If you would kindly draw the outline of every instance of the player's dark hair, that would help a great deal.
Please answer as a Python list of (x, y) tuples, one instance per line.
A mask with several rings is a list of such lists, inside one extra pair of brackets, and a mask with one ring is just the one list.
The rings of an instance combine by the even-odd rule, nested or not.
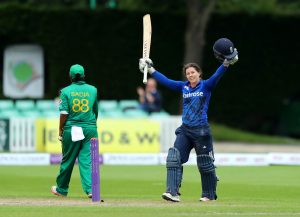
[(72, 82), (84, 81), (84, 75), (82, 78), (81, 76), (78, 72), (76, 75), (75, 73), (75, 78), (72, 79)]
[(182, 71), (184, 75), (185, 76), (186, 76), (186, 72), (187, 68), (193, 67), (198, 73), (199, 71), (200, 77), (201, 79), (202, 75), (202, 70), (198, 64), (194, 63), (188, 63), (184, 65)]

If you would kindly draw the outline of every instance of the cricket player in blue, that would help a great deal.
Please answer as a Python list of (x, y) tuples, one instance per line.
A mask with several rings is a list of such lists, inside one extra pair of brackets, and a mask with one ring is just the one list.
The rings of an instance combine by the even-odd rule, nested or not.
[(197, 166), (201, 176), (202, 190), (202, 194), (199, 200), (204, 202), (218, 199), (217, 198), (216, 188), (218, 179), (216, 175), (214, 161), (214, 154), (211, 131), (208, 123), (207, 112), (212, 91), (220, 79), (227, 70), (229, 66), (234, 64), (238, 59), (238, 54), (233, 44), (229, 39), (221, 38), (214, 45), (214, 53), (216, 58), (223, 63), (210, 78), (206, 80), (202, 79), (203, 72), (199, 66), (195, 63), (189, 63), (183, 66), (183, 71), (188, 81), (175, 81), (168, 78), (153, 68), (153, 63), (151, 59), (140, 59), (139, 66), (141, 72), (143, 72), (144, 68), (148, 66), (148, 73), (161, 84), (171, 89), (182, 93), (183, 100), (182, 125), (175, 130), (176, 138), (174, 146), (169, 149), (166, 162), (167, 172), (167, 185), (166, 192), (162, 194), (162, 198), (174, 202), (180, 202), (180, 197), (179, 189), (181, 185), (183, 170), (183, 164), (187, 162), (191, 151), (194, 147), (197, 155)]

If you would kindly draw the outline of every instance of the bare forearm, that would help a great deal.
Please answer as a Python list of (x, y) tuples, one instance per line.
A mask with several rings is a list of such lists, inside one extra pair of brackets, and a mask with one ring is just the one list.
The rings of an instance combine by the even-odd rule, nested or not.
[(60, 114), (60, 118), (59, 129), (59, 136), (62, 136), (63, 130), (63, 128), (67, 119), (67, 116), (69, 115), (64, 114)]
[(145, 101), (144, 95), (140, 95), (139, 97), (139, 101), (140, 103), (144, 103)]

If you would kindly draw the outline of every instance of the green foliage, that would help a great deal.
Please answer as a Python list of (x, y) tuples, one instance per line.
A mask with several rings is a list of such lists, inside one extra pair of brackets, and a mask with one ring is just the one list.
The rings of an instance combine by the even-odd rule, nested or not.
[[(261, 14), (300, 14), (300, 0), (292, 0), (288, 1), (284, 0), (218, 0), (216, 6), (217, 12), (226, 14), (235, 13)], [(186, 10), (186, 4), (185, 0), (162, 0), (158, 1), (146, 0), (123, 0), (118, 2), (118, 8), (122, 10), (148, 11), (155, 11), (166, 12), (170, 13), (175, 12), (188, 13)]]
[[(20, 7), (29, 7), (40, 10), (41, 9), (45, 10), (62, 9), (90, 9), (91, 7), (91, 0), (6, 0), (2, 0), (0, 4), (0, 7), (6, 7), (14, 5), (16, 5)], [(115, 8), (116, 6), (116, 0), (95, 0), (99, 3), (95, 5), (97, 9), (110, 8)]]
[(244, 14), (234, 14), (226, 16), (215, 14), (212, 18), (207, 30), (207, 42), (204, 61), (204, 79), (208, 78), (215, 70), (212, 66), (216, 65), (215, 60), (211, 58), (211, 46), (217, 38), (224, 37), (230, 38), (238, 49), (239, 53), (239, 62), (230, 68), (220, 81), (212, 94), (209, 112), (210, 120), (219, 123), (226, 123), (226, 125), (261, 133), (275, 134), (279, 133), (280, 117), (285, 106), (284, 101), (288, 98), (299, 93), (299, 86), (297, 82), (300, 76), (297, 65), (297, 52), (300, 48), (298, 41), (298, 30), (294, 27), (300, 18), (299, 16), (281, 16), (263, 15), (251, 16)]
[[(0, 21), (0, 48), (3, 52), (5, 46), (12, 44), (29, 43), (36, 43), (40, 45), (44, 48), (46, 60), (46, 98), (53, 98), (57, 96), (59, 89), (69, 84), (68, 72), (70, 65), (77, 63), (82, 64), (86, 70), (86, 78), (88, 82), (98, 87), (99, 91), (99, 97), (102, 99), (137, 99), (136, 87), (142, 83), (142, 75), (138, 69), (138, 60), (142, 54), (142, 13), (134, 13), (110, 11), (100, 11), (96, 12), (81, 10), (33, 10), (25, 8), (13, 7), (9, 7), (0, 11), (2, 19)], [(167, 75), (171, 72), (174, 79), (180, 79), (181, 73), (180, 71), (182, 59), (183, 42), (181, 39), (184, 33), (181, 31), (184, 27), (184, 17), (171, 15), (153, 15), (152, 21), (156, 31), (153, 34), (153, 44), (151, 48), (151, 56), (159, 68), (163, 70), (169, 69)], [(171, 99), (165, 104), (169, 104), (173, 111), (176, 112), (177, 108), (178, 97), (171, 97), (173, 92), (166, 92), (164, 97)], [(171, 17), (175, 23), (173, 25), (165, 25)], [(166, 31), (173, 35), (171, 38), (164, 32)], [(167, 58), (158, 58), (163, 55)], [(170, 62), (169, 58), (177, 63)], [(171, 43), (164, 43), (167, 41)]]
[(225, 1), (219, 1), (218, 5), (218, 11), (225, 13), (240, 12), (254, 13), (261, 12), (265, 12), (263, 13), (274, 11), (275, 6), (276, 4), (276, 0), (266, 0), (268, 1), (262, 0), (227, 0)]
[[(0, 9), (0, 49), (2, 53), (5, 47), (12, 44), (31, 43), (39, 44), (44, 48), (46, 65), (46, 98), (51, 99), (57, 96), (59, 89), (69, 84), (68, 72), (70, 65), (77, 63), (81, 64), (85, 67), (87, 82), (98, 87), (100, 99), (137, 99), (136, 87), (142, 84), (142, 75), (138, 69), (138, 61), (142, 53), (142, 20), (143, 12), (132, 12), (113, 10), (57, 10), (35, 9), (13, 5)], [(297, 26), (300, 20), (300, 16), (279, 16), (262, 14), (254, 16), (245, 13), (227, 14), (214, 13), (207, 28), (207, 32), (203, 66), (205, 80), (217, 69), (218, 64), (213, 55), (211, 47), (215, 40), (221, 37), (228, 37), (234, 42), (240, 53), (240, 60), (222, 78), (213, 92), (208, 115), (210, 121), (260, 133), (277, 134), (280, 123), (281, 114), (284, 107), (283, 101), (299, 92), (299, 78), (297, 60), (299, 47)], [(164, 13), (152, 13), (153, 32), (151, 54), (156, 68), (170, 78), (176, 80), (181, 80), (181, 70), (183, 63), (186, 18), (184, 14)], [(164, 98), (163, 105), (164, 109), (173, 114), (179, 114), (181, 110), (180, 95), (159, 85)], [(0, 58), (0, 67), (3, 68), (3, 58)], [(2, 90), (2, 77), (0, 77), (0, 87)]]
[(300, 1), (298, 0), (294, 1), (290, 1), (268, 0), (219, 0), (217, 6), (217, 11), (221, 13), (228, 13), (226, 14), (234, 13), (238, 13), (261, 14), (299, 14), (300, 12)]
[(154, 1), (152, 0), (123, 0), (118, 2), (118, 8), (122, 10), (128, 10), (152, 12), (154, 11), (159, 12), (166, 12), (170, 13), (177, 12), (185, 12), (186, 10), (186, 5), (185, 0), (171, 0), (173, 1), (167, 0)]
[[(231, 13), (265, 14), (300, 14), (300, 0), (218, 0), (216, 5), (216, 10), (220, 13), (230, 14)], [(186, 13), (186, 0), (161, 0), (159, 1), (147, 0), (97, 0), (97, 9), (116, 9), (130, 11), (158, 12), (173, 13)], [(1, 0), (0, 6), (16, 4), (24, 6), (28, 6), (47, 10), (52, 9), (90, 9), (90, 0)]]

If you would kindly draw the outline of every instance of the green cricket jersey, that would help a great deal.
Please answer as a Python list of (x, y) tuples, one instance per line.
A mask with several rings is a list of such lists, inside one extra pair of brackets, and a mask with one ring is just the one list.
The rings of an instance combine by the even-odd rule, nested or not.
[(77, 81), (79, 82), (74, 82), (70, 85), (62, 89), (60, 95), (60, 104), (59, 109), (61, 114), (68, 114), (68, 116), (64, 128), (67, 128), (72, 126), (85, 127), (97, 127), (96, 122), (98, 115), (97, 88), (91, 85), (87, 84), (83, 81)]

